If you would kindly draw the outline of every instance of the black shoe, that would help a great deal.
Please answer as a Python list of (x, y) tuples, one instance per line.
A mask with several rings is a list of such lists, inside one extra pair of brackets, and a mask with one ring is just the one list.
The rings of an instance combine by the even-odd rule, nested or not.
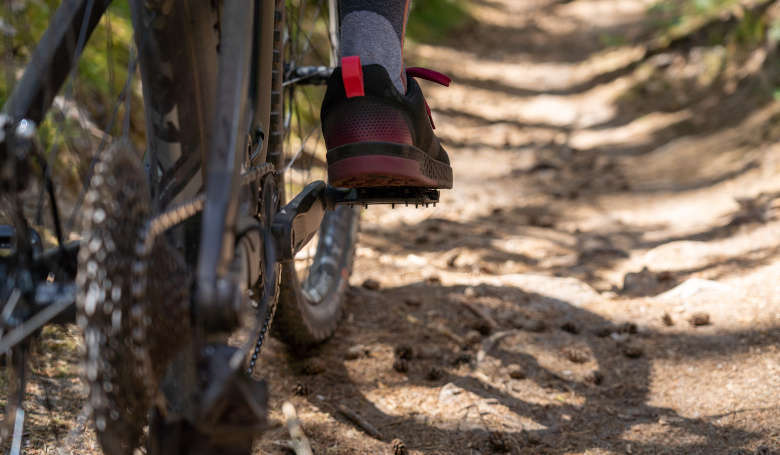
[(345, 57), (330, 78), (321, 111), (322, 128), (327, 148), (328, 177), (330, 185), (349, 188), (392, 187), (452, 188), (453, 178), (448, 156), (434, 133), (430, 111), (419, 86), (413, 77), (419, 77), (449, 86), (450, 79), (440, 73), (420, 68), (407, 68), (407, 94), (399, 93), (384, 67), (377, 65), (361, 66), (359, 57)]

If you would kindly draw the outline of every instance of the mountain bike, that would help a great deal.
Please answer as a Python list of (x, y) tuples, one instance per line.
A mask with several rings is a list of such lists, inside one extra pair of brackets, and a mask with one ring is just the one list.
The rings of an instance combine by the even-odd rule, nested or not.
[[(104, 454), (129, 454), (145, 440), (148, 454), (248, 453), (266, 418), (267, 388), (252, 374), (269, 328), (297, 352), (327, 339), (336, 330), (352, 264), (360, 206), (377, 203), (425, 205), (438, 202), (438, 191), (401, 188), (349, 189), (329, 187), (323, 180), (325, 169), (315, 106), (339, 52), (336, 0), (129, 0), (135, 51), (128, 58), (127, 80), (118, 98), (107, 107), (109, 123), (90, 152), (89, 167), (80, 175), (79, 190), (70, 195), (56, 182), (57, 148), (42, 146), (46, 116), (63, 116), (86, 43), (98, 25), (107, 19), (111, 0), (66, 0), (61, 3), (3, 107), (0, 122), (0, 306), (0, 350), (6, 371), (6, 406), (0, 436), (11, 454), (22, 453), (30, 347), (44, 325), (76, 322), (84, 335), (84, 381), (88, 390), (88, 407)], [(130, 132), (134, 74), (140, 73), (145, 137), (140, 150)], [(68, 141), (69, 128), (54, 131)], [(124, 112), (124, 125), (117, 125), (118, 112)]]

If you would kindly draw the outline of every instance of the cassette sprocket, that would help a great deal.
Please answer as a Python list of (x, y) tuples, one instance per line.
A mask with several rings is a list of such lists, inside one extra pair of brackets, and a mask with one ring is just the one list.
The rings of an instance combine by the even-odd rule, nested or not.
[(149, 191), (140, 156), (128, 141), (123, 140), (114, 144), (96, 165), (85, 200), (84, 222), (79, 253), (77, 283), (79, 290), (77, 302), (77, 321), (84, 333), (85, 348), (84, 373), (89, 393), (89, 401), (100, 443), (106, 454), (131, 454), (138, 443), (150, 409), (154, 403), (161, 378), (172, 357), (190, 337), (189, 295), (191, 280), (180, 253), (168, 245), (164, 236), (158, 236), (150, 252), (144, 252), (138, 247), (144, 240), (146, 222), (150, 217)]

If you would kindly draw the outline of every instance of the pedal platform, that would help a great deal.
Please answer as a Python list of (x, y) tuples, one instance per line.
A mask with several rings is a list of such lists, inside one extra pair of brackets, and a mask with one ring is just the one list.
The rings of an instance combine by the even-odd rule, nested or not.
[(435, 206), (439, 202), (440, 194), (438, 190), (434, 189), (414, 187), (385, 187), (363, 188), (339, 188), (328, 186), (325, 190), (325, 196), (329, 206), (343, 205), (356, 206), (380, 205), (427, 207), (431, 205)]

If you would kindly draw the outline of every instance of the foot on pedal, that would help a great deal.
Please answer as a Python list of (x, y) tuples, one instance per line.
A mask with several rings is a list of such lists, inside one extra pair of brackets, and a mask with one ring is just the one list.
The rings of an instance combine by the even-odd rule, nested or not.
[(338, 188), (330, 186), (327, 189), (327, 199), (330, 205), (356, 205), (361, 206), (383, 204), (387, 205), (422, 206), (436, 205), (439, 201), (439, 191), (434, 189), (415, 187), (379, 187), (357, 188)]

